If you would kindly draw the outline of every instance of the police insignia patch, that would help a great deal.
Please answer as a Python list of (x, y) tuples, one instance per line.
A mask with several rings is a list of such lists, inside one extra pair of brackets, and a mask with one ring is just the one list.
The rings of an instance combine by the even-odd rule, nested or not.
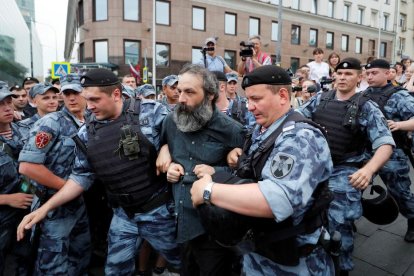
[(284, 153), (277, 153), (274, 157), (271, 163), (270, 169), (272, 174), (275, 178), (282, 178), (289, 174), (291, 172), (295, 162), (292, 156), (289, 155)]
[(35, 137), (35, 144), (37, 148), (41, 149), (47, 146), (50, 141), (51, 141), (52, 135), (48, 133), (41, 131), (42, 132), (38, 132)]

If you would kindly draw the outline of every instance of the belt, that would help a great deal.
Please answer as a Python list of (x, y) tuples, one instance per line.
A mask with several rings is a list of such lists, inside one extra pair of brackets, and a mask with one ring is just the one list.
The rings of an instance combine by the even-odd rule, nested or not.
[(146, 213), (168, 202), (171, 198), (171, 193), (168, 191), (159, 194), (153, 198), (141, 205), (128, 207), (122, 207), (128, 216), (129, 217), (133, 217), (135, 213)]

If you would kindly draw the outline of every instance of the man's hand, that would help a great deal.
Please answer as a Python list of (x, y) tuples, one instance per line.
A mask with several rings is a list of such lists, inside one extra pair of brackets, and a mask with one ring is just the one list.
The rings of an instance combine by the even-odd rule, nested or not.
[(198, 165), (196, 165), (193, 171), (197, 176), (198, 178), (202, 178), (205, 175), (213, 175), (215, 173), (215, 169), (212, 167), (208, 165), (202, 164)]
[(237, 164), (239, 156), (241, 156), (242, 152), (242, 149), (240, 148), (235, 148), (227, 154), (227, 162), (230, 168), (234, 168), (233, 169), (237, 167)]
[(45, 205), (31, 213), (25, 216), (19, 225), (17, 229), (17, 240), (19, 241), (23, 239), (25, 234), (25, 231), (31, 229), (35, 224), (39, 222), (45, 218), (48, 212), (48, 210), (45, 206)]
[(400, 122), (398, 122), (391, 120), (387, 120), (388, 125), (392, 133), (393, 132), (399, 130), (400, 130)]
[(204, 190), (207, 184), (211, 182), (212, 180), (211, 176), (207, 174), (206, 173), (203, 177), (193, 183), (191, 190), (190, 190), (192, 202), (193, 202), (193, 206), (196, 207), (204, 202), (203, 196)]
[(161, 173), (166, 173), (172, 161), (172, 158), (170, 154), (169, 149), (167, 144), (166, 144), (162, 146), (159, 152), (156, 162), (156, 172), (158, 176)]
[(178, 182), (181, 176), (184, 175), (184, 169), (182, 166), (182, 165), (175, 163), (171, 163), (167, 171), (167, 181), (171, 183), (175, 183)]
[(14, 111), (13, 113), (14, 119), (18, 121), (22, 120), (22, 116), (21, 115), (18, 111)]
[(8, 195), (8, 205), (15, 208), (26, 209), (31, 206), (31, 204), (33, 200), (33, 195), (29, 194), (21, 193), (16, 193)]
[(368, 168), (363, 167), (348, 177), (351, 184), (355, 189), (363, 190), (364, 189), (368, 186), (372, 179), (373, 174), (374, 173), (367, 169)]

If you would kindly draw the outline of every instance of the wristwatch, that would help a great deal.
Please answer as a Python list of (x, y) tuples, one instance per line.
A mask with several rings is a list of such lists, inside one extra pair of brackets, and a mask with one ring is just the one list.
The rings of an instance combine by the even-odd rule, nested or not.
[(205, 186), (203, 194), (204, 203), (211, 205), (209, 204), (211, 204), (211, 200), (212, 186), (216, 183), (212, 182), (210, 182)]

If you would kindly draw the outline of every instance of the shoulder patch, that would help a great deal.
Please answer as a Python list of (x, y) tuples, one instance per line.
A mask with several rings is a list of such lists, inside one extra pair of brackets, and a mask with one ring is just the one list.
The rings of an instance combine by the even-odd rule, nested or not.
[(41, 131), (37, 133), (35, 137), (35, 144), (37, 148), (41, 149), (47, 146), (51, 140), (52, 136), (52, 135), (46, 132), (42, 131)]
[(270, 168), (271, 172), (274, 177), (279, 179), (284, 177), (288, 175), (291, 172), (295, 162), (293, 157), (291, 155), (284, 153), (277, 153), (272, 159)]

